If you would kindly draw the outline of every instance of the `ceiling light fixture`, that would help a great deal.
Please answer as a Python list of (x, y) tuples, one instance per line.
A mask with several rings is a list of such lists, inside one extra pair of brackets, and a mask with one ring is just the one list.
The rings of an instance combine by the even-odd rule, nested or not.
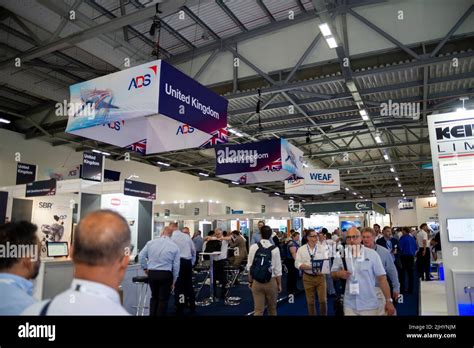
[(197, 173), (201, 176), (205, 177), (209, 177), (209, 174), (201, 172)]
[(399, 178), (397, 177), (395, 177), (395, 181), (399, 181)]
[(4, 118), (0, 118), (0, 123), (10, 124), (11, 122), (11, 121)]
[(393, 167), (390, 167), (390, 170), (392, 173), (396, 171), (395, 170)]
[(388, 155), (386, 154), (383, 155), (383, 156), (385, 160), (389, 161), (390, 159)]
[(328, 24), (327, 23), (323, 23), (319, 25), (319, 28), (323, 36), (331, 36), (332, 34), (331, 30), (330, 29)]
[(381, 144), (382, 143), (382, 139), (381, 139), (380, 135), (376, 135), (375, 138), (376, 143)]
[(256, 187), (255, 189), (258, 191), (262, 191), (262, 188)]
[(157, 161), (156, 163), (159, 165), (168, 167), (171, 165), (168, 163)]

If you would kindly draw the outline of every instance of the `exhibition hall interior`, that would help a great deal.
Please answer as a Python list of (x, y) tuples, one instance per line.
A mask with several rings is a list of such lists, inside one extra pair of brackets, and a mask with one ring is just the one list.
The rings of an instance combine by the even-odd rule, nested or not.
[[(404, 317), (442, 316), (459, 318), (474, 316), (474, 3), (467, 0), (0, 0), (0, 316), (119, 316), (171, 317), (175, 318), (236, 317), (330, 317), (369, 316)], [(34, 337), (34, 329), (14, 333)]]

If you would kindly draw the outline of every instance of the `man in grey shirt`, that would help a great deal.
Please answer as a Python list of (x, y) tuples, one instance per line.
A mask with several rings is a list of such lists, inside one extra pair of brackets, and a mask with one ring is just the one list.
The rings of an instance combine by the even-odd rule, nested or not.
[[(365, 227), (362, 232), (362, 242), (365, 247), (375, 250), (380, 257), (383, 266), (387, 274), (388, 280), (391, 287), (392, 297), (393, 301), (396, 302), (399, 296), (400, 290), (400, 285), (398, 275), (398, 273), (391, 254), (388, 250), (380, 245), (377, 245), (375, 241), (375, 231), (369, 227)], [(385, 306), (385, 300), (383, 297), (379, 300), (381, 301), (381, 306)]]

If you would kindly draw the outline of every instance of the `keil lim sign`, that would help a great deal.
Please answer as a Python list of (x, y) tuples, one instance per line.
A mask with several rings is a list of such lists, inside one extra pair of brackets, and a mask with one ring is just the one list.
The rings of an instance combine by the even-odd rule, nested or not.
[(432, 115), (428, 118), (432, 155), (438, 162), (442, 192), (474, 191), (474, 110), (466, 110), (459, 113), (455, 113)]
[(70, 104), (75, 106), (76, 112), (69, 113), (66, 132), (128, 149), (142, 155), (197, 147), (204, 148), (227, 142), (227, 100), (199, 83), (164, 61), (158, 60), (70, 86), (71, 99)]
[(303, 176), (299, 178), (292, 178), (285, 181), (285, 193), (290, 194), (304, 194), (313, 195), (322, 194), (339, 191), (340, 189), (340, 178), (338, 170), (331, 170), (311, 168), (303, 168)]
[(284, 180), (295, 175), (301, 175), (303, 167), (303, 152), (283, 139), (273, 139), (259, 142), (233, 145), (223, 145), (217, 146), (215, 150), (216, 158), (216, 176), (237, 182), (241, 184)]

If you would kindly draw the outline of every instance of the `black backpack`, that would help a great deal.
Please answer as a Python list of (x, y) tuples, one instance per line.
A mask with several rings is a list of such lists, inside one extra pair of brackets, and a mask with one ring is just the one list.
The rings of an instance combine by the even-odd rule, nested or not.
[(250, 273), (252, 278), (260, 283), (267, 283), (271, 281), (272, 275), (272, 250), (276, 248), (274, 245), (268, 248), (263, 247), (263, 246), (259, 241), (258, 248), (256, 252), (250, 269)]

